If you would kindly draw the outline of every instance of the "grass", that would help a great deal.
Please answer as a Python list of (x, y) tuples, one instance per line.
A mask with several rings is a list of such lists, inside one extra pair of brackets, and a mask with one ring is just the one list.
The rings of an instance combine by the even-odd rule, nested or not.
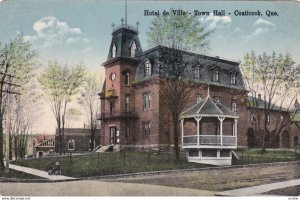
[(56, 164), (54, 162), (59, 162), (62, 169), (63, 175), (75, 177), (84, 177), (97, 176), (110, 175), (130, 173), (155, 171), (162, 170), (181, 169), (194, 168), (207, 167), (208, 165), (199, 164), (195, 163), (187, 163), (185, 158), (185, 154), (183, 152), (180, 156), (180, 160), (178, 163), (174, 163), (173, 158), (173, 154), (165, 153), (153, 153), (133, 151), (126, 151), (128, 152), (100, 153), (96, 153), (85, 155), (57, 157), (51, 157), (40, 159), (25, 160), (19, 161), (15, 161), (14, 164), (23, 166), (30, 167), (42, 170), (47, 171)]
[(42, 179), (44, 178), (39, 177), (29, 174), (13, 170), (12, 171), (10, 168), (9, 173), (5, 173), (5, 171), (4, 170), (0, 170), (0, 179), (3, 178), (8, 178), (23, 179)]
[[(210, 166), (208, 165), (193, 163), (187, 163), (184, 151), (180, 155), (180, 160), (178, 163), (174, 163), (173, 158), (173, 154), (163, 152), (159, 153), (135, 151), (127, 151), (125, 152), (95, 153), (83, 155), (70, 156), (52, 157), (37, 159), (14, 161), (14, 164), (38, 169), (47, 171), (55, 165), (55, 162), (59, 162), (62, 169), (63, 175), (74, 177), (85, 177), (109, 175), (155, 171), (177, 169), (200, 168)], [(287, 151), (267, 151), (263, 152), (260, 150), (237, 150), (236, 152), (239, 156), (240, 159), (233, 161), (234, 165), (274, 162), (291, 161), (296, 160), (295, 153)]]
[(233, 163), (234, 165), (249, 164), (265, 163), (276, 162), (282, 162), (299, 160), (299, 155), (293, 152), (289, 151), (269, 150), (261, 151), (263, 150), (253, 150), (249, 149), (251, 150), (238, 150), (234, 151), (238, 154), (240, 160), (234, 160)]

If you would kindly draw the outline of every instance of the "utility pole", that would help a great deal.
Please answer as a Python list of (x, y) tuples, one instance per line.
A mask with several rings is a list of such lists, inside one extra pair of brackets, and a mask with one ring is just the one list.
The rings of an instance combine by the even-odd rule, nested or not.
[(6, 147), (5, 162), (6, 160), (5, 171), (7, 173), (9, 173), (9, 165), (10, 147), (10, 137), (11, 119), (11, 104), (10, 95), (12, 94), (19, 95), (21, 94), (17, 92), (13, 92), (11, 89), (11, 86), (20, 87), (22, 86), (15, 84), (11, 83), (11, 79), (13, 78), (20, 79), (16, 77), (11, 75), (0, 72), (1, 75), (3, 76), (7, 76), (8, 78), (8, 82), (2, 82), (2, 84), (4, 84), (8, 85), (8, 86), (7, 90), (5, 90), (1, 91), (7, 93), (7, 108), (6, 127), (7, 131), (6, 136)]
[[(7, 112), (6, 125), (7, 129), (6, 138), (6, 161), (5, 172), (8, 173), (9, 173), (9, 162), (10, 146), (10, 132), (11, 116), (11, 108), (10, 95), (8, 92), (7, 103)], [(8, 80), (9, 78), (8, 85), (8, 91), (10, 91), (11, 87), (10, 82), (11, 84), (11, 78), (9, 75)]]

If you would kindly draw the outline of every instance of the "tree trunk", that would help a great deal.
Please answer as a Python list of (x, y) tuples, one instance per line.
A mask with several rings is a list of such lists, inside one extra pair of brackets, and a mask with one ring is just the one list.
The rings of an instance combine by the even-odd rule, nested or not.
[(180, 150), (178, 142), (178, 116), (179, 115), (175, 114), (173, 116), (173, 133), (174, 133), (173, 137), (174, 141), (173, 140), (174, 144), (174, 148), (175, 162), (178, 162), (179, 160), (179, 154)]
[(5, 168), (3, 160), (4, 160), (3, 153), (3, 114), (4, 113), (0, 112), (0, 169), (4, 170)]

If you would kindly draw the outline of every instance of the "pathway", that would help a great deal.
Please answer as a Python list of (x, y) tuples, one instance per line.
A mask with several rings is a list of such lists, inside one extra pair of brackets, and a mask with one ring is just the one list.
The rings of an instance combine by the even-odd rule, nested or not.
[(30, 174), (40, 177), (45, 178), (51, 180), (72, 180), (76, 178), (70, 177), (59, 175), (48, 175), (48, 172), (27, 167), (20, 166), (11, 164), (9, 164), (9, 168), (14, 170)]
[(221, 196), (250, 196), (257, 195), (268, 192), (272, 190), (273, 190), (290, 187), (300, 185), (300, 179), (296, 179), (288, 181), (273, 183), (256, 186), (243, 188), (225, 191), (216, 193), (216, 195)]

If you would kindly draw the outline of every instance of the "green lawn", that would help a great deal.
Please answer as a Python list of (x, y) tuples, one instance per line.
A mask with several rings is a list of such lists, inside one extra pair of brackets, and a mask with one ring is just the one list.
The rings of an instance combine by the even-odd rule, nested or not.
[(23, 179), (44, 179), (40, 177), (39, 177), (29, 174), (13, 170), (10, 169), (9, 173), (5, 173), (5, 171), (0, 170), (0, 179), (3, 178), (8, 178)]
[(30, 167), (36, 168), (42, 170), (48, 171), (51, 167), (55, 165), (55, 162), (59, 162), (62, 169), (63, 175), (75, 177), (82, 177), (97, 176), (119, 174), (129, 173), (144, 172), (162, 170), (179, 169), (194, 168), (207, 167), (208, 165), (199, 164), (195, 163), (187, 163), (185, 158), (185, 154), (183, 152), (180, 156), (180, 162), (174, 164), (173, 158), (173, 154), (165, 153), (153, 153), (133, 151), (129, 151), (124, 154), (124, 152), (104, 153), (96, 153), (85, 155), (76, 156), (56, 157), (51, 157), (40, 159), (36, 159), (19, 161), (15, 161), (14, 164)]
[[(180, 162), (174, 164), (173, 158), (173, 154), (167, 153), (158, 153), (150, 152), (152, 153), (137, 151), (129, 151), (125, 152), (95, 153), (90, 154), (73, 156), (51, 157), (29, 160), (15, 161), (12, 163), (19, 165), (47, 171), (55, 165), (55, 162), (59, 162), (62, 169), (63, 175), (74, 177), (83, 177), (98, 176), (119, 174), (165, 170), (176, 169), (201, 168), (209, 166), (208, 165), (193, 163), (188, 163), (187, 164), (184, 151), (180, 155)], [(235, 150), (239, 157), (241, 159), (233, 161), (233, 165), (249, 164), (271, 162), (291, 161), (296, 160), (295, 153), (287, 151), (268, 151), (262, 152), (259, 150)]]
[(276, 162), (292, 161), (299, 160), (299, 155), (295, 154), (294, 152), (288, 151), (268, 150), (264, 151), (260, 150), (253, 150), (249, 149), (251, 150), (238, 150), (234, 151), (238, 154), (240, 160), (234, 160), (233, 163), (234, 165), (247, 164), (265, 163)]

